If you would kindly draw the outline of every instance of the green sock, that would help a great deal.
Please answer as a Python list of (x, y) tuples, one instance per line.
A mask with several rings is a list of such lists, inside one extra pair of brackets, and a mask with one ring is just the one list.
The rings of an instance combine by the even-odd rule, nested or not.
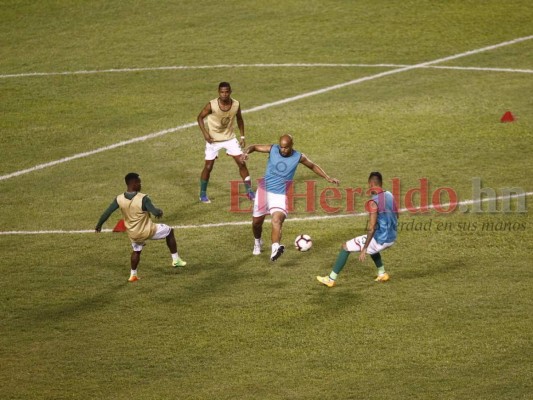
[(339, 253), (335, 263), (333, 267), (332, 274), (330, 274), (330, 278), (334, 280), (336, 279), (337, 275), (341, 272), (345, 265), (350, 254), (351, 253), (343, 249), (341, 249)]
[(205, 196), (206, 194), (208, 182), (208, 180), (202, 180), (201, 178), (200, 183), (200, 196)]
[(371, 257), (375, 264), (378, 272), (378, 275), (385, 273), (385, 268), (384, 268), (380, 253), (374, 253), (376, 254), (371, 254)]

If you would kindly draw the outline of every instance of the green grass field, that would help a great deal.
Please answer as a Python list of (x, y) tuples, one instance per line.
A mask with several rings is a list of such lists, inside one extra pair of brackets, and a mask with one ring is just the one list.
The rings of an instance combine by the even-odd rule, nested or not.
[[(290, 248), (277, 263), (252, 255), (253, 240), (250, 225), (223, 225), (250, 221), (249, 213), (230, 213), (230, 181), (240, 177), (231, 158), (220, 156), (209, 183), (210, 206), (198, 203), (198, 181), (203, 162), (203, 138), (195, 126), (15, 176), (7, 175), (53, 161), (194, 122), (201, 108), (215, 95), (218, 82), (228, 80), (245, 110), (409, 65), (428, 62), (532, 35), (533, 10), (527, 1), (284, 1), (260, 2), (54, 1), (2, 1), (0, 32), (0, 205), (0, 399), (530, 399), (533, 391), (532, 296), (533, 218), (529, 212), (533, 145), (533, 38), (433, 65), (474, 69), (415, 68), (244, 114), (248, 143), (274, 143), (282, 132), (294, 134), (296, 147), (341, 181), (341, 188), (365, 187), (369, 171), (381, 170), (389, 190), (394, 177), (400, 179), (402, 197), (427, 177), (431, 193), (440, 187), (452, 187), (461, 202), (475, 198), (473, 183), (477, 178), (498, 197), (509, 187), (528, 193), (524, 202), (512, 199), (510, 212), (502, 212), (505, 203), (498, 199), (494, 213), (485, 202), (480, 213), (456, 209), (453, 213), (402, 213), (398, 243), (382, 255), (392, 281), (381, 285), (374, 283), (375, 269), (370, 259), (361, 265), (353, 254), (334, 289), (320, 287), (314, 276), (329, 273), (341, 242), (365, 232), (366, 216), (345, 216), (345, 201), (330, 201), (342, 211), (321, 220), (309, 218), (329, 215), (318, 207), (319, 194), (329, 183), (317, 180), (317, 212), (308, 214), (301, 199), (284, 226), (284, 243)], [(137, 283), (128, 284), (130, 246), (126, 234), (91, 232), (104, 208), (124, 189), (123, 176), (132, 170), (141, 173), (144, 190), (165, 213), (162, 222), (175, 226), (180, 255), (190, 264), (174, 271), (164, 242), (151, 242), (144, 250)], [(290, 246), (296, 234), (311, 234), (315, 245), (309, 253), (299, 253)], [(263, 175), (267, 155), (252, 154), (248, 166), (254, 179)], [(302, 193), (308, 180), (320, 179), (303, 166), (296, 173), (296, 188)], [(518, 119), (514, 123), (500, 124), (500, 116), (510, 109)], [(326, 64), (331, 66), (249, 66), (255, 64)], [(225, 67), (157, 70), (169, 66), (221, 66)], [(110, 70), (115, 72), (32, 75), (31, 74)], [(103, 228), (112, 228), (121, 216), (116, 212)], [(355, 211), (364, 212), (360, 198)]]

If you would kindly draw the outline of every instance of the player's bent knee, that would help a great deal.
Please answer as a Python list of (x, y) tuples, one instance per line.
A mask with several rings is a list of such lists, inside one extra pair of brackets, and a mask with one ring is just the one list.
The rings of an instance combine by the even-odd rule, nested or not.
[(274, 224), (277, 225), (281, 225), (282, 222), (282, 218), (276, 215), (277, 216), (273, 216), (271, 221), (273, 225)]
[(256, 219), (254, 218), (252, 222), (252, 225), (255, 227), (259, 227), (263, 225), (264, 219), (265, 218), (260, 218)]

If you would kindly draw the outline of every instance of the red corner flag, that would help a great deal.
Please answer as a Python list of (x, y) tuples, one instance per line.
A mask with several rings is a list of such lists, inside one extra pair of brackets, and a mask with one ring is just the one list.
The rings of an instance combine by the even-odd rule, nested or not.
[(113, 232), (124, 232), (126, 231), (126, 227), (123, 219), (121, 219), (121, 221), (120, 219), (114, 228), (113, 227)]
[(502, 123), (509, 122), (514, 122), (515, 120), (515, 118), (511, 111), (506, 111), (508, 112), (505, 112), (503, 116), (502, 116), (500, 120)]

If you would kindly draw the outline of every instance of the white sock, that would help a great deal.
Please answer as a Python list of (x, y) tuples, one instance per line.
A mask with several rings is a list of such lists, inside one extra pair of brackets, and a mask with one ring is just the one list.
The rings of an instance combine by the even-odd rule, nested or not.
[(338, 275), (338, 274), (332, 271), (329, 276), (330, 279), (332, 280), (336, 280), (336, 279)]
[(256, 237), (255, 241), (255, 245), (261, 245), (261, 241), (262, 242), (261, 238), (257, 239)]
[(137, 276), (137, 270), (133, 270), (132, 268), (131, 272), (131, 276)]
[(273, 243), (272, 246), (272, 251), (274, 251), (278, 249), (279, 247), (279, 243), (275, 242), (277, 243)]
[(173, 262), (177, 261), (179, 258), (177, 251), (176, 253), (172, 254), (171, 254)]

